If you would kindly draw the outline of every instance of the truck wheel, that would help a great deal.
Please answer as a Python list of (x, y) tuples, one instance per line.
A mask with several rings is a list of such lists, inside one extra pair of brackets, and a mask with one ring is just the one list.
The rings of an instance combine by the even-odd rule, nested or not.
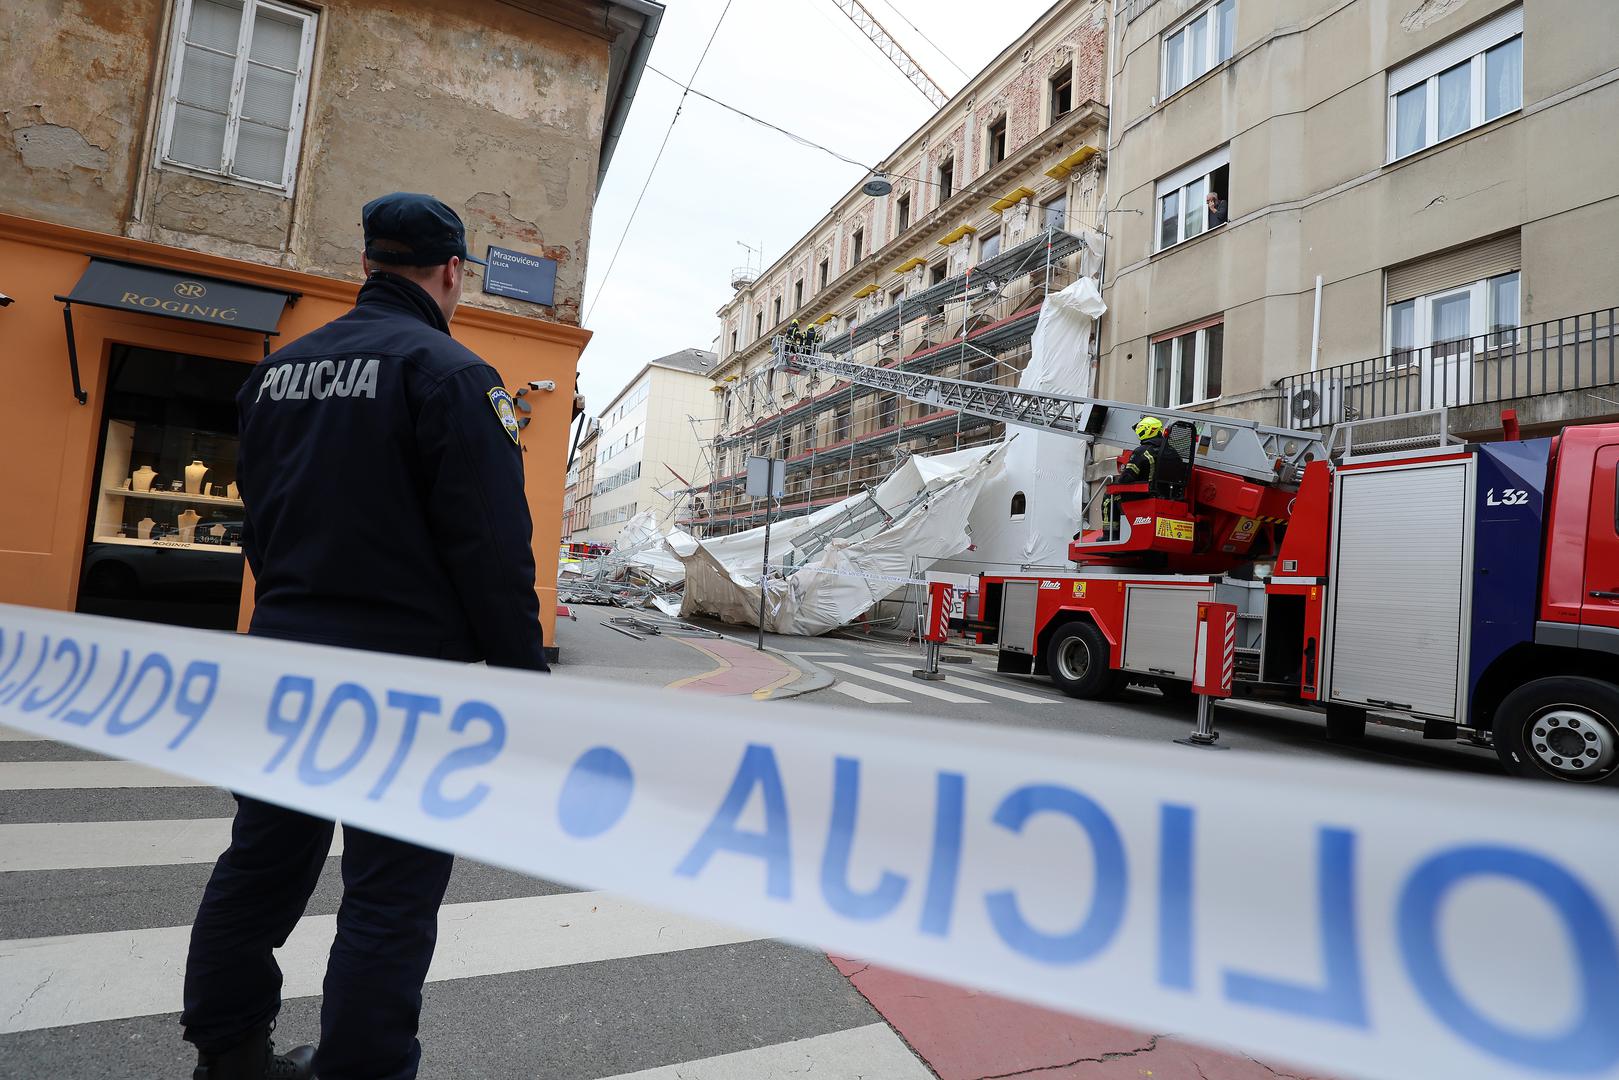
[(1364, 740), (1366, 725), (1366, 714), (1364, 710), (1345, 705), (1329, 704), (1326, 709), (1326, 733), (1329, 742), (1351, 744), (1360, 742)]
[(1619, 786), (1619, 688), (1598, 679), (1566, 676), (1536, 679), (1509, 693), (1496, 710), (1493, 728), (1495, 750), (1508, 773), (1522, 777)]
[(1054, 684), (1068, 696), (1086, 699), (1101, 699), (1116, 693), (1123, 680), (1109, 667), (1110, 647), (1104, 635), (1091, 622), (1075, 621), (1063, 625), (1054, 632), (1045, 650), (1046, 668)]

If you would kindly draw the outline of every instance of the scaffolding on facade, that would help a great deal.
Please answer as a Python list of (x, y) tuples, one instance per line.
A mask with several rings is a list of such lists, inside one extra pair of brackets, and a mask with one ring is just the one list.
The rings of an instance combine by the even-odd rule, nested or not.
[[(786, 459), (787, 493), (772, 517), (795, 517), (844, 500), (881, 481), (913, 454), (949, 452), (999, 441), (1004, 425), (948, 410), (931, 411), (894, 393), (873, 391), (831, 378), (787, 376), (764, 358), (758, 367), (719, 387), (740, 416), (727, 409), (718, 435), (702, 441), (708, 480), (680, 491), (685, 501), (675, 516), (679, 525), (697, 535), (721, 536), (762, 525), (766, 511), (745, 496), (746, 458), (753, 453)], [(1070, 284), (1080, 272), (1073, 259), (1091, 247), (1085, 237), (1051, 227), (965, 271), (905, 296), (821, 343), (820, 352), (900, 370), (1012, 386), (1025, 364), (1044, 298)]]

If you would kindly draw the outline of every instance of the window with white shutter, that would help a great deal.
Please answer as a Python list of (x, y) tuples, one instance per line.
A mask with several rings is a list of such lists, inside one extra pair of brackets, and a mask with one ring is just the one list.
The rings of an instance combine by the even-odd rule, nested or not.
[(269, 0), (177, 0), (175, 31), (161, 138), (163, 163), (223, 176), (291, 193), (314, 48), (316, 14)]

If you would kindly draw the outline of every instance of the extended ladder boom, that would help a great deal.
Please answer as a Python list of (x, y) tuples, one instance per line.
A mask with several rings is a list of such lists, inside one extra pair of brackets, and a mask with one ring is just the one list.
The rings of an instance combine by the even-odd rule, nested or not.
[(790, 348), (783, 336), (772, 341), (778, 365), (793, 373), (821, 372), (865, 387), (892, 392), (918, 402), (1030, 429), (1126, 447), (1135, 446), (1134, 427), (1143, 415), (1191, 422), (1198, 429), (1197, 463), (1262, 482), (1296, 483), (1308, 461), (1326, 459), (1326, 448), (1320, 437), (1309, 432), (1269, 427), (1252, 421), (1199, 412), (1148, 407), (1093, 398), (1053, 394), (879, 367)]

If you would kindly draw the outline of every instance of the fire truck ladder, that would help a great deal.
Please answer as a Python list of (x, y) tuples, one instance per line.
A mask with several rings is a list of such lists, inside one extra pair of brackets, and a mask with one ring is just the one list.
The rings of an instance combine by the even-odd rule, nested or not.
[(1326, 447), (1319, 435), (1208, 413), (1159, 408), (1086, 397), (1060, 395), (879, 367), (792, 348), (780, 335), (772, 343), (777, 365), (791, 373), (821, 372), (867, 388), (891, 392), (921, 403), (1036, 430), (1125, 447), (1135, 446), (1134, 427), (1143, 415), (1192, 423), (1198, 432), (1197, 463), (1264, 483), (1297, 483), (1307, 462), (1326, 458)]

